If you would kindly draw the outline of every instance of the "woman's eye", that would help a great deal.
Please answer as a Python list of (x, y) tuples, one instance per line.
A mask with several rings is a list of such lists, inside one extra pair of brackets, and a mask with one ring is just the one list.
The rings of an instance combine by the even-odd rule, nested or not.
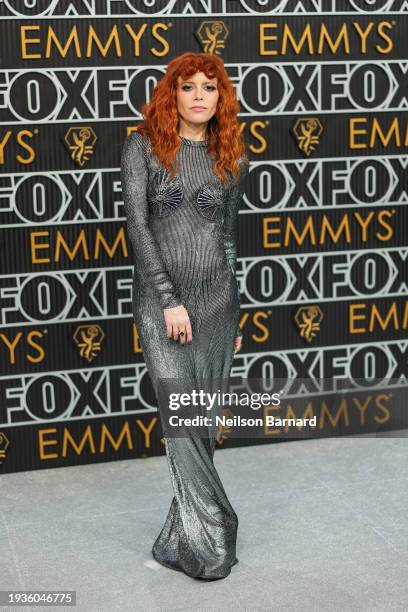
[[(192, 87), (188, 85), (186, 85), (181, 88), (186, 91)], [(214, 91), (216, 88), (214, 86), (210, 86), (206, 88), (210, 90), (210, 91)]]

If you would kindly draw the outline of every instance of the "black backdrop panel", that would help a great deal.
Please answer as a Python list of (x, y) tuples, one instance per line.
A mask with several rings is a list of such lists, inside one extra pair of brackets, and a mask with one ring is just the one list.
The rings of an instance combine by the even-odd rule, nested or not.
[[(271, 0), (260, 5), (254, 0), (216, 0), (212, 2), (159, 0), (146, 6), (142, 0), (91, 3), (43, 0), (26, 7), (24, 1), (6, 0), (0, 4), (0, 121), (1, 125), (0, 228), (1, 273), (0, 278), (1, 373), (0, 384), (0, 469), (3, 473), (157, 455), (165, 452), (155, 398), (132, 316), (132, 250), (126, 238), (120, 180), (120, 156), (124, 138), (142, 119), (139, 110), (164, 72), (170, 59), (186, 51), (204, 51), (222, 56), (240, 100), (240, 121), (251, 164), (239, 217), (238, 244), (238, 274), (242, 306), (243, 350), (235, 356), (232, 375), (239, 378), (274, 376), (312, 379), (318, 375), (327, 380), (327, 410), (336, 418), (334, 377), (377, 377), (391, 407), (402, 394), (388, 387), (385, 378), (407, 382), (408, 274), (408, 190), (408, 81), (407, 58), (408, 4), (405, 0)], [(302, 337), (298, 323), (300, 308), (322, 312), (312, 337)], [(341, 434), (373, 430), (375, 420), (360, 421), (341, 421)], [(219, 447), (277, 441), (279, 436), (244, 440), (223, 435)], [(384, 428), (396, 428), (402, 422), (390, 417)], [(308, 397), (318, 412), (322, 397)], [(326, 426), (317, 435), (331, 435)]]

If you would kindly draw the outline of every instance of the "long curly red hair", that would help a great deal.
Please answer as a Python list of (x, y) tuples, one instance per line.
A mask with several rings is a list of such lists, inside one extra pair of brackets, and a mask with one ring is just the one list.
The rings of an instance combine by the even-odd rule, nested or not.
[(184, 81), (198, 72), (203, 72), (207, 78), (217, 78), (217, 86), (219, 94), (216, 113), (209, 121), (207, 126), (208, 140), (208, 152), (215, 161), (214, 170), (224, 184), (227, 182), (226, 174), (228, 170), (236, 180), (240, 174), (238, 161), (241, 156), (247, 164), (248, 162), (237, 116), (240, 108), (233, 85), (225, 69), (223, 59), (212, 54), (187, 52), (170, 61), (165, 75), (155, 86), (151, 101), (143, 105), (140, 110), (145, 120), (135, 128), (150, 139), (153, 151), (158, 159), (173, 177), (177, 166), (176, 154), (181, 144), (178, 135), (179, 118), (177, 109), (176, 94), (179, 76)]

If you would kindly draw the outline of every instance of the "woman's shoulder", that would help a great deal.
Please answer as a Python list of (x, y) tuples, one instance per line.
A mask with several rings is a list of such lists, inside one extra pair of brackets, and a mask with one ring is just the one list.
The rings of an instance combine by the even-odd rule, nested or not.
[(238, 161), (240, 168), (241, 174), (245, 175), (244, 176), (248, 173), (249, 169), (249, 161), (247, 157), (245, 156), (240, 156)]
[(137, 130), (132, 130), (125, 138), (125, 143), (130, 143), (147, 149), (148, 146), (150, 142), (150, 139), (141, 132)]
[(150, 139), (142, 134), (140, 131), (134, 130), (127, 134), (123, 142), (122, 151), (123, 158), (127, 155), (143, 157), (148, 161), (150, 154)]
[(249, 171), (249, 162), (247, 158), (242, 155), (238, 158), (237, 162), (239, 167), (239, 175), (236, 180), (237, 183), (242, 183), (245, 179)]

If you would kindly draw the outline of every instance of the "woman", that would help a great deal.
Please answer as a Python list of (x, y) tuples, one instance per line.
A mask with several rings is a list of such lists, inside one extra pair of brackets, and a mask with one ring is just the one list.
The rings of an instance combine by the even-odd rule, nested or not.
[[(165, 379), (194, 382), (196, 389), (229, 377), (234, 353), (241, 348), (242, 336), (239, 326), (239, 291), (236, 276), (236, 229), (238, 208), (242, 194), (242, 182), (248, 171), (248, 162), (237, 119), (239, 105), (231, 82), (219, 57), (203, 53), (186, 53), (169, 62), (166, 74), (155, 87), (151, 102), (143, 106), (144, 122), (124, 140), (121, 164), (121, 177), (128, 232), (134, 255), (133, 312), (145, 360), (156, 394), (163, 427), (163, 413), (168, 407), (162, 392)], [(186, 428), (186, 438), (165, 435), (166, 451), (174, 495), (165, 523), (152, 548), (154, 558), (164, 566), (181, 571), (194, 578), (215, 579), (227, 577), (236, 561), (236, 540), (238, 519), (228, 499), (213, 462), (216, 428), (209, 426), (202, 429), (198, 438), (193, 427)], [(206, 407), (199, 406), (203, 415)]]

